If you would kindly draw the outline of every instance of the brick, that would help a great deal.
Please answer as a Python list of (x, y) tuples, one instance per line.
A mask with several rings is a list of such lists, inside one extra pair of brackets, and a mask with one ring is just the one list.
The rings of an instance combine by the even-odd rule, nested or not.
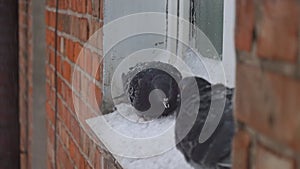
[(260, 1), (261, 9), (261, 17), (258, 23), (258, 29), (257, 33), (258, 37), (257, 44), (257, 54), (259, 57), (274, 60), (278, 60), (282, 61), (295, 63), (297, 59), (297, 52), (299, 45), (297, 45), (298, 41), (299, 29), (299, 23), (300, 11), (299, 2), (296, 0), (288, 0), (282, 1), (278, 0), (274, 1), (270, 0), (266, 0), (264, 1)]
[(70, 127), (71, 125), (70, 120), (71, 116), (72, 116), (70, 111), (68, 110), (66, 106), (63, 106), (63, 111), (61, 116), (64, 123), (67, 127)]
[(57, 44), (57, 53), (58, 51), (59, 55), (63, 55), (63, 47), (62, 49), (60, 48), (64, 46), (60, 45), (64, 43), (64, 38), (61, 36), (57, 36), (57, 40), (56, 38)]
[(67, 156), (65, 162), (64, 160), (64, 165), (66, 169), (71, 168), (73, 168), (73, 163), (71, 161)]
[[(82, 99), (85, 99), (83, 100), (87, 99), (88, 93), (88, 85), (89, 81), (87, 77), (83, 74), (81, 74), (81, 79), (80, 77), (81, 81), (81, 88), (80, 92)], [(86, 110), (85, 109), (83, 104), (81, 105), (80, 103), (80, 109)]]
[(47, 102), (46, 105), (47, 119), (51, 121), (51, 123), (55, 124), (54, 123), (55, 119), (55, 113), (52, 109), (52, 108), (49, 102)]
[(46, 41), (47, 45), (54, 47), (55, 45), (55, 33), (52, 31), (48, 29), (46, 31)]
[(67, 149), (69, 146), (69, 139), (70, 139), (68, 134), (66, 130), (63, 126), (61, 126), (59, 132), (59, 134), (61, 138), (62, 142)]
[(59, 3), (59, 7), (60, 9), (64, 9), (64, 10), (68, 9), (69, 5), (68, 0), (62, 0), (58, 1)]
[(86, 168), (86, 163), (87, 163), (84, 158), (84, 157), (80, 155), (80, 161), (79, 168)]
[(53, 127), (52, 126), (53, 122), (51, 125), (51, 122), (47, 121), (47, 134), (48, 138), (47, 141), (48, 139), (48, 144), (54, 145), (55, 137), (55, 132)]
[(96, 73), (100, 64), (100, 59), (96, 53), (92, 52), (91, 59), (91, 63), (92, 61), (91, 65), (92, 69), (91, 67), (91, 75), (94, 76), (92, 77), (96, 79)]
[[(47, 66), (46, 71), (48, 79), (47, 79), (49, 82), (49, 88), (55, 87), (54, 86), (55, 75), (54, 77), (55, 74), (53, 70), (50, 66)], [(51, 90), (48, 91), (51, 92)], [(50, 103), (55, 103), (53, 102), (52, 102)]]
[(52, 143), (51, 145), (48, 141), (47, 143), (47, 165), (48, 169), (52, 169), (56, 168), (54, 166), (54, 150), (53, 152), (54, 148)]
[(81, 40), (85, 42), (86, 40), (87, 42), (88, 36), (88, 20), (85, 18), (79, 18), (75, 16), (72, 16), (71, 19), (71, 34)]
[(95, 87), (95, 93), (97, 104), (100, 108), (102, 104), (102, 100), (103, 94), (100, 88), (96, 86)]
[(300, 81), (295, 79), (280, 75), (274, 74), (267, 74), (266, 76), (270, 81), (271, 87), (270, 90), (274, 91), (270, 97), (273, 97), (274, 102), (273, 121), (273, 129), (278, 140), (286, 144), (290, 145), (293, 149), (297, 149), (298, 152), (300, 152), (300, 145), (298, 144), (300, 141), (300, 123), (299, 121), (300, 117), (300, 113), (294, 110), (299, 110), (300, 106), (298, 101), (300, 100)]
[(93, 7), (94, 9), (93, 5), (93, 3), (94, 5), (93, 0), (87, 0), (87, 13), (91, 15), (92, 15)]
[(73, 99), (74, 99), (75, 95), (73, 90), (72, 90), (68, 87), (66, 90), (67, 96), (70, 98), (66, 100), (67, 105), (68, 109), (68, 112), (72, 113), (74, 116), (75, 112), (75, 107)]
[(266, 133), (270, 133), (271, 127), (268, 120), (270, 116), (270, 112), (266, 109), (267, 105), (271, 105), (265, 98), (264, 94), (264, 89), (265, 89), (263, 85), (264, 77), (261, 71), (257, 67), (244, 65), (239, 63), (237, 66), (237, 73), (236, 100), (235, 98), (236, 104), (235, 117), (240, 121), (248, 123), (262, 131)]
[(95, 87), (94, 83), (90, 83), (88, 84), (89, 88), (89, 90), (88, 94), (89, 92), (88, 98), (88, 102), (91, 107), (95, 110), (98, 110), (99, 108), (96, 98)]
[(48, 64), (52, 65), (53, 67), (55, 64), (55, 55), (54, 51), (49, 49), (49, 48), (46, 49), (47, 53), (47, 54), (49, 58)]
[(85, 53), (81, 52), (82, 50), (82, 45), (79, 43), (75, 43), (74, 48), (74, 56), (72, 61), (78, 65), (76, 66), (83, 65), (84, 65), (84, 57), (80, 57), (80, 60), (76, 60), (78, 59), (80, 54), (82, 55)]
[(77, 148), (74, 141), (71, 139), (70, 138), (69, 146), (68, 150), (70, 154), (70, 156), (75, 162), (75, 159), (77, 155), (78, 151), (77, 152)]
[(96, 153), (95, 151), (94, 163), (94, 167), (97, 169), (99, 168), (100, 169), (101, 167), (101, 152), (97, 149)]
[(233, 169), (244, 169), (249, 168), (248, 165), (249, 167), (250, 151), (251, 138), (250, 135), (245, 131), (240, 130), (235, 134), (233, 144)]
[(87, 0), (87, 12), (93, 16), (94, 16), (98, 18), (100, 18), (100, 11), (101, 3), (100, 1), (102, 0)]
[(70, 61), (71, 60), (73, 63), (74, 61), (74, 42), (72, 40), (66, 39), (66, 43), (65, 48), (66, 46), (65, 52), (66, 50), (66, 55)]
[(70, 130), (76, 142), (79, 143), (80, 139), (80, 129), (79, 122), (73, 117), (71, 117), (70, 120), (70, 125), (71, 123), (70, 128), (71, 126)]
[(57, 161), (59, 165), (61, 168), (65, 168), (67, 163), (68, 163), (69, 160), (65, 151), (62, 144), (59, 142), (58, 146)]
[(91, 141), (89, 145), (89, 151), (87, 155), (91, 162), (92, 164), (95, 157), (96, 147), (95, 143)]
[(23, 2), (20, 2), (18, 3), (19, 11), (23, 11), (24, 12), (28, 10), (28, 5), (27, 4)]
[[(98, 50), (99, 50), (99, 53), (98, 54), (102, 56), (103, 54), (103, 52), (101, 52), (103, 49), (103, 32), (102, 28), (103, 24), (102, 22), (100, 23), (99, 24), (99, 25), (90, 26), (89, 29), (90, 27), (90, 36), (88, 42), (88, 44), (92, 46)], [(90, 22), (93, 23), (93, 22), (94, 21)]]
[(58, 30), (66, 33), (69, 34), (71, 33), (71, 27), (70, 29), (71, 23), (71, 16), (66, 14), (59, 14), (58, 17)]
[(46, 5), (50, 7), (55, 7), (56, 5), (56, 1), (54, 0), (46, 0)]
[(27, 168), (27, 154), (21, 153), (20, 156), (20, 164), (22, 167), (23, 168)]
[(74, 11), (76, 11), (76, 1), (78, 0), (71, 0), (73, 1), (69, 1), (69, 8)]
[(90, 75), (92, 75), (92, 70), (93, 66), (92, 65), (93, 57), (92, 53), (89, 49), (85, 48), (85, 64), (84, 71), (88, 73)]
[(62, 58), (57, 55), (56, 58), (56, 63), (57, 61), (56, 65), (57, 63), (56, 68), (57, 73), (62, 74), (63, 67), (62, 69), (63, 63)]
[(300, 81), (289, 77), (265, 71), (260, 71), (257, 67), (238, 64), (237, 69), (237, 84), (236, 93), (236, 108), (235, 115), (237, 119), (249, 125), (264, 135), (289, 146), (293, 149), (296, 149), (299, 153), (300, 131), (300, 121), (299, 123), (300, 116), (299, 112), (295, 111), (300, 109), (300, 106), (296, 100), (300, 100)]
[(254, 4), (254, 0), (237, 0), (236, 3), (236, 21), (235, 36), (236, 48), (241, 51), (245, 51), (250, 52), (252, 45), (253, 39), (255, 20), (254, 16), (255, 16)]
[(102, 83), (103, 81), (103, 77), (102, 79), (103, 75), (103, 62), (101, 61), (98, 68), (95, 70), (97, 70), (96, 75), (96, 80)]
[(69, 96), (67, 94), (66, 90), (68, 82), (63, 81), (61, 85), (63, 86), (61, 86), (62, 92), (61, 91), (62, 99), (65, 100), (69, 98)]
[(79, 22), (80, 24), (79, 29), (80, 27), (79, 35), (78, 37), (80, 37), (78, 38), (85, 42), (88, 40), (89, 31), (88, 28), (88, 20), (85, 18), (80, 18)]
[[(62, 89), (63, 78), (62, 80), (59, 76), (57, 79), (57, 84), (56, 88), (57, 86), (56, 90), (59, 92), (57, 93), (58, 95), (59, 96), (62, 97), (63, 94), (61, 93), (63, 92)], [(58, 111), (61, 111), (62, 107), (62, 103), (63, 104), (61, 100), (61, 99), (60, 100), (58, 96), (58, 100), (59, 100), (58, 103), (58, 109), (57, 107)]]
[(100, 0), (100, 19), (103, 20), (104, 20), (104, 1), (102, 0)]
[(74, 6), (77, 8), (75, 8), (77, 12), (82, 13), (86, 13), (86, 9), (87, 5), (86, 4), (86, 0), (73, 0), (76, 1), (76, 5)]
[(92, 169), (92, 166), (88, 163), (86, 163), (85, 168), (88, 169)]
[(46, 22), (47, 26), (54, 28), (55, 28), (56, 22), (56, 16), (55, 12), (50, 11), (46, 11), (45, 18), (46, 18)]
[(70, 64), (66, 61), (64, 61), (63, 64), (63, 70), (62, 74), (66, 81), (67, 80), (71, 85), (71, 80), (72, 68)]
[(77, 69), (75, 69), (73, 73), (73, 78), (72, 82), (73, 90), (77, 91), (78, 93), (81, 89), (81, 84), (80, 84), (81, 82), (81, 78), (80, 80), (81, 76), (81, 72)]
[(286, 157), (284, 157), (278, 154), (268, 150), (263, 147), (259, 145), (258, 146), (256, 149), (256, 151), (255, 164), (254, 169), (270, 169), (268, 168), (277, 169), (295, 169), (294, 160), (290, 158)]
[[(89, 37), (93, 36), (97, 36), (97, 34), (94, 34), (97, 32), (98, 34), (101, 30), (102, 32), (103, 22), (95, 19), (91, 19), (90, 23), (89, 24)], [(101, 42), (97, 42), (100, 43), (101, 45)], [(100, 37), (99, 40), (101, 40)]]
[(88, 154), (89, 149), (88, 149), (90, 142), (90, 140), (83, 128), (80, 128), (80, 145), (79, 143), (81, 150), (82, 150), (84, 154)]

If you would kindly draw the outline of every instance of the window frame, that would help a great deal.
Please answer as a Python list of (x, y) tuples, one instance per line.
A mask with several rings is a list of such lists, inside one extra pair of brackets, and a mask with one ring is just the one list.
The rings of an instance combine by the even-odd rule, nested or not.
[[(223, 21), (223, 27), (222, 58), (221, 60), (217, 60), (209, 58), (209, 59), (205, 58), (201, 58), (207, 65), (207, 67), (213, 67), (216, 65), (222, 65), (225, 77), (225, 80), (213, 79), (211, 83), (216, 83), (220, 82), (225, 84), (230, 87), (235, 87), (235, 77), (236, 61), (235, 44), (234, 39), (235, 17), (235, 0), (224, 0)], [(190, 4), (192, 0), (176, 0), (178, 2), (169, 7), (168, 11), (177, 11), (177, 16), (180, 18), (190, 22), (191, 10), (190, 11), (191, 4)], [(194, 46), (193, 40), (191, 33), (194, 28), (192, 24), (187, 28), (182, 22), (178, 22), (178, 28), (176, 29), (178, 37), (178, 39), (191, 43), (189, 44), (196, 52), (197, 50)], [(184, 47), (177, 45), (176, 52), (181, 57), (186, 52)], [(167, 48), (171, 49), (175, 47), (168, 43)], [(168, 32), (169, 35), (175, 32)], [(207, 62), (205, 60), (213, 60)]]

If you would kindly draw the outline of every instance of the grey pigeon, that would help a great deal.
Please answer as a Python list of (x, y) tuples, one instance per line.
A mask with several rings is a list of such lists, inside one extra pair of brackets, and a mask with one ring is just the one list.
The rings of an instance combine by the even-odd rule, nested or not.
[[(176, 116), (175, 137), (177, 144), (177, 149), (182, 152), (186, 160), (190, 164), (196, 169), (227, 169), (231, 168), (231, 144), (234, 133), (233, 106), (233, 102), (232, 102), (234, 90), (230, 88), (228, 88), (221, 84), (212, 85), (204, 79), (197, 77), (187, 77), (182, 80), (179, 85), (181, 92), (181, 104), (176, 111)], [(205, 124), (209, 127), (217, 126), (216, 127), (212, 134), (206, 141), (202, 142), (199, 141), (200, 134)], [(212, 121), (206, 122), (210, 112), (220, 115), (220, 120), (213, 120), (218, 116), (214, 115), (211, 115)]]

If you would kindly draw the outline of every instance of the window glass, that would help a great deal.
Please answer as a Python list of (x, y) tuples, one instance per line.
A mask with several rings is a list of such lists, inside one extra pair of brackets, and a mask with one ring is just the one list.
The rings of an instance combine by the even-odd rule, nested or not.
[[(215, 48), (219, 55), (220, 59), (222, 58), (223, 48), (223, 16), (224, 4), (224, 0), (191, 0), (191, 22), (201, 30), (209, 39)], [(195, 47), (198, 48), (201, 43), (197, 40), (197, 36), (194, 30), (192, 33), (193, 38), (195, 38)]]

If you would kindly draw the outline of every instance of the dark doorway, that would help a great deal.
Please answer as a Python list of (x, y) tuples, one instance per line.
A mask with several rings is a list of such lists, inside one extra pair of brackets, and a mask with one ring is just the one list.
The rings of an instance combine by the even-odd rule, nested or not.
[(19, 162), (19, 126), (18, 103), (18, 5), (17, 0), (0, 0), (0, 169), (18, 169), (20, 165)]

